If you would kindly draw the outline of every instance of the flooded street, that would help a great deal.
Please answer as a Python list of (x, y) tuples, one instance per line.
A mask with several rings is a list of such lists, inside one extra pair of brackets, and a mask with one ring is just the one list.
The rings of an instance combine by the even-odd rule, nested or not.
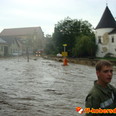
[[(85, 98), (88, 92), (93, 85), (93, 81), (96, 80), (95, 70), (94, 67), (70, 63), (69, 66), (62, 66), (62, 62), (58, 62), (41, 58), (36, 59), (38, 60), (31, 59), (28, 63), (26, 59), (22, 57), (23, 58), (1, 59), (0, 60), (0, 116), (82, 116), (85, 114), (79, 114), (75, 110), (76, 107), (80, 107), (84, 108), (85, 100)], [(112, 82), (112, 83), (116, 88), (116, 71), (114, 71), (114, 76)]]

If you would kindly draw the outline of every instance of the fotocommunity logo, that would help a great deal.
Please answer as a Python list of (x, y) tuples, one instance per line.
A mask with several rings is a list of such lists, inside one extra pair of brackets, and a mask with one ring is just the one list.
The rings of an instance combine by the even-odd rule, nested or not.
[(116, 108), (112, 109), (104, 109), (98, 108), (100, 109), (88, 108), (83, 109), (80, 107), (76, 107), (76, 111), (80, 114), (85, 113), (89, 113), (93, 114), (91, 113), (96, 114), (116, 114)]
[(76, 107), (76, 111), (80, 114), (81, 114), (85, 111), (80, 107)]

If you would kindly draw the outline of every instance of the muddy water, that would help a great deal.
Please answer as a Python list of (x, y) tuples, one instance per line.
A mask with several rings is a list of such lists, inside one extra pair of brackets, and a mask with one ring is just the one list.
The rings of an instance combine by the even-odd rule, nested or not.
[[(95, 71), (94, 67), (86, 66), (84, 65), (72, 64), (70, 62), (69, 66), (62, 66), (62, 63), (60, 62), (53, 61), (40, 58), (36, 60), (31, 59), (28, 63), (25, 58), (12, 58), (14, 59), (10, 59), (0, 60), (0, 116), (81, 116), (75, 111), (75, 107), (80, 107), (84, 108), (85, 100), (85, 98), (88, 92), (93, 84), (93, 82), (96, 78)], [(116, 80), (115, 76), (116, 76), (115, 70), (114, 72), (114, 77), (112, 82), (115, 86)], [(84, 114), (80, 115), (83, 116)]]

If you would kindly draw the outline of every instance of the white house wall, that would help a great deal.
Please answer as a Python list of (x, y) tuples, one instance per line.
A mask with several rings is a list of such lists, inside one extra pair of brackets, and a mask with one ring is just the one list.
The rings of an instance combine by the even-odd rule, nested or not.
[(98, 57), (103, 57), (109, 52), (107, 51), (108, 52), (103, 52), (102, 48), (104, 47), (108, 49), (109, 49), (109, 46), (108, 45), (104, 45), (98, 44), (98, 51), (96, 55)]
[(96, 32), (97, 35), (102, 35), (107, 32), (107, 33), (111, 32), (114, 28), (100, 28), (102, 29), (98, 29), (96, 30), (97, 34)]
[[(109, 52), (115, 55), (113, 56), (116, 56), (116, 34), (110, 34), (109, 36), (110, 40), (109, 45)], [(112, 37), (114, 37), (114, 42), (112, 42)]]
[[(112, 28), (102, 28), (100, 29), (96, 29), (95, 33), (96, 39), (96, 43), (98, 46), (98, 51), (96, 55), (98, 57), (105, 57), (103, 56), (110, 52), (113, 51), (111, 50), (115, 48), (111, 47), (111, 43), (112, 45), (111, 40), (109, 35), (109, 43), (106, 45), (101, 44), (103, 43), (103, 35), (106, 33), (108, 33), (112, 31), (114, 29)], [(103, 51), (103, 47), (108, 49), (107, 50), (106, 52)], [(101, 43), (99, 43), (99, 35), (101, 38)]]

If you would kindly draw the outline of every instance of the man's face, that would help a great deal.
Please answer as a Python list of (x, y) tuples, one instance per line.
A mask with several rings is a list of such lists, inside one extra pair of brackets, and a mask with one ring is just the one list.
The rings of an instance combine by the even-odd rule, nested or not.
[(106, 84), (110, 83), (112, 78), (113, 72), (113, 71), (112, 67), (104, 66), (103, 66), (101, 70), (102, 71), (97, 71), (96, 73), (98, 77), (98, 79), (101, 83)]

